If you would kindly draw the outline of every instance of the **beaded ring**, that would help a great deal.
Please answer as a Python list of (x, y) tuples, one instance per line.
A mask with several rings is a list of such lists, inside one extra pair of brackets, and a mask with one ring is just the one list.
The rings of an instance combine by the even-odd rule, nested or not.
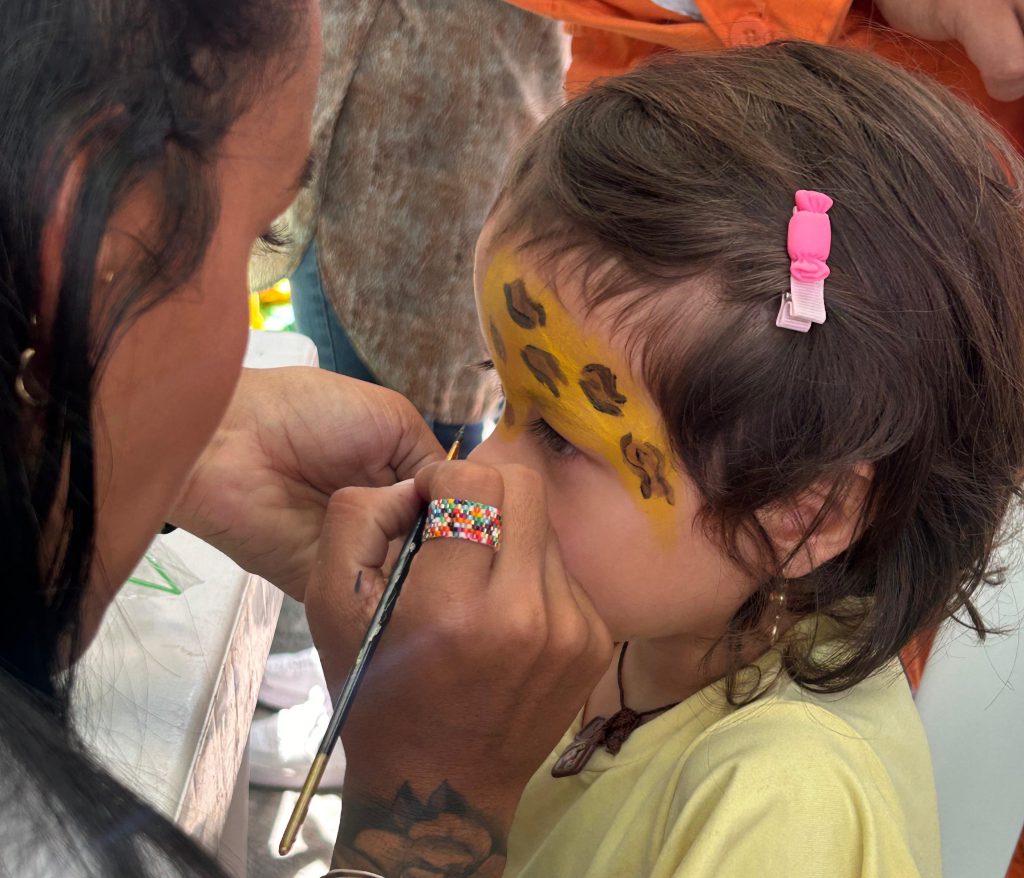
[(501, 512), (495, 507), (470, 501), (453, 498), (433, 500), (429, 503), (423, 541), (446, 538), (467, 540), (490, 546), (498, 550), (501, 538)]

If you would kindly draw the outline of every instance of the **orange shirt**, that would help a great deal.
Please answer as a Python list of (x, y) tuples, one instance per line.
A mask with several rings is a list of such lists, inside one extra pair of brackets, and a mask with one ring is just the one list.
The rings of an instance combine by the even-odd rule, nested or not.
[(643, 59), (667, 49), (700, 50), (759, 44), (786, 37), (867, 49), (904, 66), (936, 78), (980, 108), (1006, 131), (1019, 148), (1024, 147), (1024, 101), (1001, 103), (988, 97), (978, 72), (957, 43), (927, 43), (888, 29), (868, 0), (696, 0), (704, 21), (696, 21), (661, 7), (648, 0), (506, 0), (522, 8), (566, 22), (573, 41), (573, 60), (565, 82), (568, 93), (577, 93), (598, 76), (623, 73)]

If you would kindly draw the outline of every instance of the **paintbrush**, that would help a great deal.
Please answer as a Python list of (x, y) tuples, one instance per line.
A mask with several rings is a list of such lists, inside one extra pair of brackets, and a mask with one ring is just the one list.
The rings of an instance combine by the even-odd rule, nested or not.
[[(411, 566), (412, 559), (422, 544), (428, 505), (424, 504), (415, 524), (406, 539), (379, 601), (375, 612), (335, 707), (332, 716), (287, 824), (279, 846), (279, 853), (283, 856), (289, 854), (307, 814), (312, 797), (316, 792), (344, 724), (373, 655), (389, 620)], [(458, 458), (465, 432), (462, 426), (446, 457), (450, 461)]]

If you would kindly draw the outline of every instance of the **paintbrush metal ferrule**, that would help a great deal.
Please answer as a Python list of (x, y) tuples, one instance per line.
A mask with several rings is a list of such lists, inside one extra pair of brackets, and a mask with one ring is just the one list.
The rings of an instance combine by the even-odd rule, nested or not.
[(279, 854), (284, 857), (290, 852), (296, 840), (298, 833), (307, 814), (313, 797), (317, 790), (326, 768), (328, 757), (322, 753), (318, 753), (313, 762), (287, 824), (279, 846)]
[[(411, 566), (412, 559), (421, 546), (427, 515), (427, 505), (424, 505), (412, 529), (408, 535), (382, 594), (351, 669), (340, 694), (319, 748), (288, 822), (278, 850), (283, 857), (291, 850), (320, 782), (356, 695), (365, 675), (366, 670), (386, 627)], [(458, 431), (446, 459), (450, 462), (459, 456), (465, 433), (464, 425)]]

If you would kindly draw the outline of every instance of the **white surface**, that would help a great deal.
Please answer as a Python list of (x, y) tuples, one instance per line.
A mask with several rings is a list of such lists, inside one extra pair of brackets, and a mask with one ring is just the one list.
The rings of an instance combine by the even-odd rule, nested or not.
[(274, 333), (251, 331), (249, 345), (246, 353), (244, 365), (249, 368), (267, 368), (300, 365), (315, 366), (318, 362), (316, 347), (310, 339), (297, 333)]
[(988, 589), (980, 607), (988, 623), (1011, 629), (1007, 635), (979, 642), (973, 633), (955, 625), (947, 625), (939, 634), (921, 681), (917, 703), (929, 740), (935, 772), (939, 806), (945, 878), (1003, 878), (1024, 823), (1024, 662), (1019, 626), (1024, 605), (1024, 569), (1017, 558), (1007, 582), (1000, 590)]
[(248, 751), (245, 751), (241, 764), (232, 801), (227, 814), (217, 853), (217, 859), (227, 873), (235, 878), (246, 878), (248, 857), (249, 799), (249, 782)]
[[(282, 599), (280, 592), (262, 580), (246, 573), (225, 556), (189, 534), (180, 531), (162, 537), (200, 581), (178, 596), (128, 584), (119, 594), (81, 667), (78, 715), (82, 735), (114, 774), (211, 849), (215, 849), (233, 797), (259, 687)], [(316, 363), (315, 346), (302, 336), (252, 333), (246, 359), (247, 367), (270, 367)]]
[(127, 584), (108, 614), (96, 643), (87, 655), (81, 676), (85, 706), (82, 710), (81, 731), (115, 775), (191, 833), (211, 846), (217, 839), (233, 793), (259, 685), (281, 603), (281, 595), (267, 583), (242, 571), (229, 559), (187, 533), (178, 532), (162, 537), (202, 581), (178, 596)]

